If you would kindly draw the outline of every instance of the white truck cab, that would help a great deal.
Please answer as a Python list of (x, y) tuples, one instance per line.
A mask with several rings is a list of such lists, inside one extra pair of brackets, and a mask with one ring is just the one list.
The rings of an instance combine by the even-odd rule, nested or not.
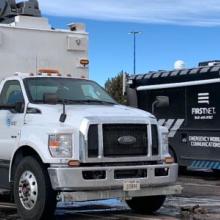
[[(10, 24), (0, 24), (0, 39), (4, 39), (0, 45), (0, 69), (2, 80), (0, 86), (0, 188), (9, 190), (13, 196), (18, 212), (23, 219), (49, 219), (54, 212), (58, 198), (67, 201), (79, 201), (117, 198), (126, 200), (129, 206), (137, 212), (142, 213), (154, 212), (161, 207), (167, 195), (180, 193), (181, 187), (175, 184), (179, 167), (174, 163), (168, 152), (168, 146), (167, 129), (159, 126), (155, 117), (149, 113), (133, 108), (120, 105), (115, 101), (95, 82), (88, 80), (87, 33), (82, 29), (83, 25), (71, 25), (71, 31), (49, 29), (44, 19), (37, 17), (18, 16)], [(60, 70), (52, 70), (53, 67)]]

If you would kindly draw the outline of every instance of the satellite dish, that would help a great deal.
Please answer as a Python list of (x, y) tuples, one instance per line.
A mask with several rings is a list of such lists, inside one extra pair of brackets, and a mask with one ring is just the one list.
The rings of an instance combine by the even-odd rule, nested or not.
[(186, 68), (185, 62), (182, 60), (177, 60), (174, 65), (174, 69), (177, 70), (181, 70)]

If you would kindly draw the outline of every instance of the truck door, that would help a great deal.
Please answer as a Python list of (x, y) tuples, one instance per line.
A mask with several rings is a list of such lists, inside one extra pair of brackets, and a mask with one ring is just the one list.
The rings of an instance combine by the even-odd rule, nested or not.
[(3, 87), (2, 91), (0, 95), (0, 106), (12, 106), (16, 104), (16, 103), (20, 103), (22, 107), (22, 108), (20, 112), (16, 112), (15, 109), (7, 109), (7, 107), (3, 109), (2, 107), (0, 110), (0, 146), (1, 150), (0, 157), (0, 161), (9, 161), (17, 142), (19, 138), (21, 127), (23, 125), (24, 121), (24, 99), (21, 87), (20, 82), (16, 80), (10, 80), (5, 83)]
[(188, 100), (187, 104), (188, 120), (188, 145), (189, 153), (188, 157), (197, 160), (206, 160), (210, 161), (215, 160), (219, 161), (220, 149), (220, 131), (219, 127), (220, 117), (219, 111), (220, 107), (219, 98), (219, 83), (214, 83), (216, 84), (200, 85), (196, 86), (187, 88), (187, 94)]

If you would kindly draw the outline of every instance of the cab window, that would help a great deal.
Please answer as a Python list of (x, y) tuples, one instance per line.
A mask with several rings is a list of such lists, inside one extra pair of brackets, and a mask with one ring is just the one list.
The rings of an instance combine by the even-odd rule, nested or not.
[(24, 99), (21, 87), (19, 81), (18, 81), (12, 80), (14, 81), (9, 81), (5, 83), (0, 96), (0, 105), (16, 105), (14, 104), (21, 102), (19, 103), (24, 103)]

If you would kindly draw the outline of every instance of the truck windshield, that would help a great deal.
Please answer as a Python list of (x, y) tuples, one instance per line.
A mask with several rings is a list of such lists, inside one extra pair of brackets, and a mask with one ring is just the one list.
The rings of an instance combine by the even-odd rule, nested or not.
[(55, 95), (59, 103), (65, 102), (65, 104), (75, 104), (79, 103), (86, 104), (118, 104), (108, 94), (103, 88), (96, 83), (92, 81), (79, 79), (65, 78), (55, 78), (44, 77), (40, 78), (28, 78), (24, 79), (24, 82), (28, 96), (29, 100), (33, 103), (45, 103), (45, 97), (47, 94), (51, 94)]

